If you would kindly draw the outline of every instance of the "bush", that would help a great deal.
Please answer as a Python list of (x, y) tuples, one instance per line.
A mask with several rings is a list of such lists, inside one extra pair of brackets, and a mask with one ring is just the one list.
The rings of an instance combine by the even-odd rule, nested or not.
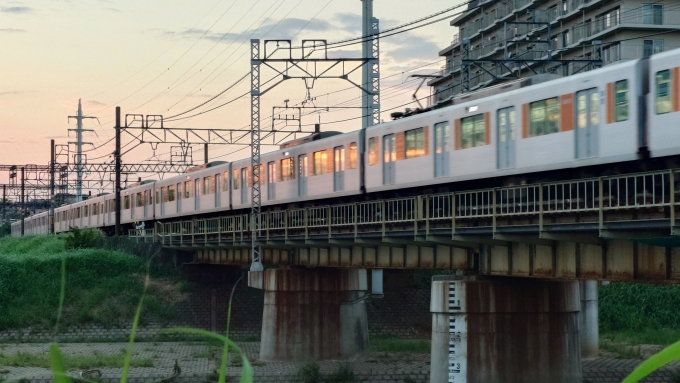
[(89, 229), (82, 229), (75, 227), (65, 236), (65, 246), (66, 250), (79, 249), (91, 248), (95, 246), (100, 241), (104, 238), (104, 234), (101, 230), (88, 228)]
[(623, 331), (642, 331), (648, 329), (680, 329), (680, 315), (678, 315), (678, 307), (680, 307), (680, 286), (674, 285), (668, 285), (664, 286), (644, 284), (613, 283), (599, 287), (599, 324), (602, 332)]
[(318, 363), (314, 362), (310, 362), (300, 367), (296, 375), (296, 381), (300, 383), (319, 383), (319, 367)]
[[(29, 326), (51, 326), (55, 323), (59, 299), (62, 259), (66, 259), (66, 277), (65, 304), (62, 323), (66, 325), (72, 324), (91, 323), (106, 325), (117, 325), (132, 318), (143, 289), (143, 276), (147, 273), (146, 263), (141, 259), (121, 252), (99, 249), (80, 249), (66, 252), (63, 237), (45, 236), (19, 238), (0, 238), (0, 309), (0, 330), (10, 328), (23, 328)], [(145, 302), (145, 315), (161, 319), (173, 319), (175, 314), (174, 305), (183, 299), (178, 279), (166, 268), (154, 265), (150, 270), (152, 280)]]
[(329, 375), (326, 381), (329, 383), (352, 383), (356, 381), (351, 365), (347, 362), (341, 363), (333, 374)]

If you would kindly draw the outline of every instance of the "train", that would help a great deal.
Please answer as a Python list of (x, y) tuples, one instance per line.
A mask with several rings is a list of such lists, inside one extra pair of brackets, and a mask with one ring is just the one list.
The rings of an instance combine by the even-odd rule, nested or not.
[[(372, 197), (379, 195), (435, 190), (487, 179), (517, 179), (523, 175), (598, 167), (609, 168), (618, 164), (673, 158), (680, 152), (680, 49), (657, 54), (647, 58), (628, 61), (565, 77), (541, 75), (502, 84), (450, 98), (446, 107), (427, 109), (408, 114), (394, 113), (394, 120), (364, 129), (342, 134), (317, 134), (315, 139), (304, 140), (261, 155), (261, 196), (263, 209), (278, 209), (293, 205), (304, 206), (314, 203)], [(129, 186), (121, 192), (121, 224), (124, 228), (151, 227), (154, 222), (237, 212), (250, 208), (252, 181), (251, 159), (229, 162), (215, 162), (178, 176), (158, 181), (147, 181)], [(25, 218), (25, 235), (45, 234), (53, 220), (56, 234), (73, 228), (100, 228), (110, 233), (115, 223), (115, 195), (107, 194), (55, 208), (53, 218), (44, 212)], [(12, 223), (12, 236), (21, 235), (21, 221)]]

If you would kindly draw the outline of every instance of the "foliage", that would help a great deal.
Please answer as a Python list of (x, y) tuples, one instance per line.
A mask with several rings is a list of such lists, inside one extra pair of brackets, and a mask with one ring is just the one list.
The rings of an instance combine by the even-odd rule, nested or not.
[(680, 358), (680, 341), (679, 341), (652, 356), (637, 367), (622, 383), (634, 383), (639, 382), (654, 371), (679, 358)]
[[(103, 368), (106, 367), (119, 368), (123, 366), (124, 354), (110, 355), (105, 355), (99, 352), (96, 352), (91, 355), (64, 355), (64, 363), (67, 369), (73, 369)], [(0, 352), (0, 365), (10, 367), (33, 367), (50, 368), (50, 361), (47, 355), (41, 354), (32, 354), (19, 352), (11, 355), (6, 355)], [(151, 359), (143, 358), (134, 358), (131, 364), (134, 367), (153, 367), (153, 363)]]
[(326, 380), (329, 383), (351, 383), (356, 381), (353, 370), (351, 366), (348, 362), (342, 362), (338, 367), (335, 372), (329, 375)]
[(79, 249), (92, 248), (105, 237), (101, 230), (91, 228), (81, 229), (73, 226), (65, 238), (65, 246), (66, 250)]
[(680, 306), (680, 286), (673, 285), (663, 286), (644, 284), (613, 283), (599, 288), (599, 316), (600, 330), (604, 333), (615, 331), (626, 331), (637, 332), (649, 329), (680, 329), (680, 317), (677, 313)]
[(296, 380), (300, 383), (319, 383), (319, 367), (318, 363), (314, 362), (309, 362), (299, 368), (296, 374)]
[(426, 340), (403, 340), (391, 335), (383, 336), (370, 337), (369, 346), (372, 351), (385, 352), (401, 352), (424, 353), (431, 353), (431, 348), (430, 341)]
[(0, 237), (10, 236), (11, 234), (11, 223), (8, 221), (1, 225), (0, 226)]
[[(62, 323), (67, 325), (89, 323), (104, 325), (118, 325), (120, 321), (128, 321), (133, 318), (137, 301), (143, 289), (143, 276), (146, 272), (145, 262), (138, 258), (116, 251), (97, 249), (82, 249), (66, 252), (63, 237), (47, 236), (20, 238), (0, 238), (0, 322), (0, 330), (10, 328), (22, 328), (28, 326), (51, 327), (57, 322), (60, 295), (47, 292), (60, 292), (62, 260), (65, 260), (66, 288)], [(145, 316), (168, 320), (175, 317), (174, 304), (182, 298), (179, 288), (178, 278), (167, 269), (160, 266), (152, 266), (149, 271), (152, 281), (146, 301)]]

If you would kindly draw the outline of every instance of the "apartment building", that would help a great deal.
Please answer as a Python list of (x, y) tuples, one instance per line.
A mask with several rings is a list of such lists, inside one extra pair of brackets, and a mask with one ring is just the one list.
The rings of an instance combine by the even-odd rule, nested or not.
[[(430, 103), (441, 103), (466, 88), (472, 90), (540, 72), (553, 73), (563, 76), (581, 72), (620, 61), (647, 57), (653, 54), (680, 47), (680, 0), (669, 0), (476, 0), (468, 4), (466, 11), (451, 21), (451, 25), (458, 29), (451, 44), (438, 54), (446, 58), (446, 65), (441, 68), (439, 77), (428, 82), (434, 92)], [(466, 55), (468, 60), (481, 60), (466, 68), (466, 76), (461, 76), (462, 60)], [(547, 59), (564, 61), (542, 61)]]

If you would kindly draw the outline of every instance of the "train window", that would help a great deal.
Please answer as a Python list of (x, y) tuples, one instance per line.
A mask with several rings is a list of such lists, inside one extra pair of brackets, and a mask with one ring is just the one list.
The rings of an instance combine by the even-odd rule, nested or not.
[(193, 181), (191, 180), (189, 181), (185, 181), (184, 184), (184, 198), (191, 198), (193, 195)]
[(656, 97), (655, 101), (656, 109), (656, 114), (660, 114), (669, 113), (671, 110), (671, 83), (670, 70), (664, 70), (656, 73)]
[(238, 190), (239, 189), (240, 171), (239, 169), (235, 169), (232, 175), (233, 179), (233, 188), (234, 190)]
[(274, 162), (268, 162), (267, 165), (267, 184), (271, 184), (275, 183), (277, 179), (276, 174), (276, 163)]
[(109, 203), (109, 212), (115, 212), (115, 200), (110, 200)]
[(327, 163), (327, 151), (323, 150), (323, 151), (314, 152), (313, 155), (313, 173), (314, 175), (318, 175), (323, 174)]
[(373, 138), (369, 138), (368, 146), (368, 164), (371, 165), (376, 165), (379, 161), (379, 154), (378, 141), (377, 137), (371, 137)]
[(169, 185), (167, 188), (167, 202), (170, 202), (175, 201), (175, 186), (173, 185)]
[(280, 161), (280, 171), (281, 181), (291, 180), (295, 179), (295, 173), (294, 158), (285, 158)]
[(89, 206), (87, 205), (86, 204), (83, 208), (83, 213), (84, 217), (88, 217), (89, 215)]
[(628, 118), (628, 85), (627, 80), (622, 80), (615, 83), (615, 122), (626, 121)]
[(203, 180), (202, 193), (203, 195), (214, 194), (213, 184), (214, 184), (212, 177), (212, 176), (208, 177), (204, 177)]
[(461, 119), (460, 146), (461, 149), (476, 147), (485, 145), (485, 121), (484, 114), (480, 114), (474, 116), (466, 117)]
[(405, 157), (406, 159), (418, 157), (425, 155), (425, 136), (424, 127), (415, 129), (409, 130), (405, 132)]
[(348, 157), (348, 163), (347, 168), (350, 169), (355, 169), (357, 166), (357, 146), (356, 142), (353, 142), (349, 144)]
[(142, 193), (136, 193), (136, 207), (140, 207), (144, 206), (144, 201)]
[(548, 99), (530, 103), (530, 125), (529, 136), (531, 137), (559, 132), (560, 110), (560, 105), (558, 97)]
[(229, 175), (228, 171), (225, 171), (223, 174), (222, 178), (223, 180), (223, 191), (228, 191), (229, 189)]
[(155, 199), (155, 203), (158, 204), (160, 203), (161, 199), (161, 197), (160, 188), (156, 188)]

